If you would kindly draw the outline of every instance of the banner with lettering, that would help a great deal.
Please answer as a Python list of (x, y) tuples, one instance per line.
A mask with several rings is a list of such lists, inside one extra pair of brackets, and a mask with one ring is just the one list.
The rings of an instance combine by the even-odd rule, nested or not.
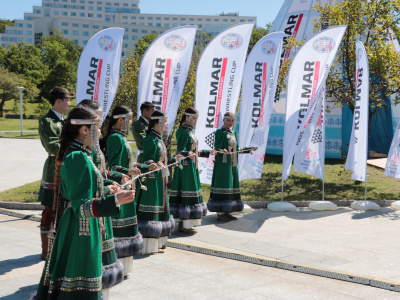
[(294, 166), (294, 171), (315, 176), (321, 179), (324, 179), (325, 153), (325, 82), (323, 86), (315, 97), (317, 101), (315, 108), (311, 113), (309, 119), (305, 120), (302, 127), (304, 132), (296, 150), (293, 164)]
[(293, 61), (290, 68), (288, 76), (286, 111), (283, 151), (283, 165), (282, 180), (286, 180), (289, 175), (293, 157), (304, 133), (304, 121), (309, 119), (316, 106), (318, 98), (322, 99), (322, 97), (313, 97), (321, 92), (322, 86), (326, 79), (347, 26), (336, 26), (323, 31), (317, 34), (306, 42), (300, 49)]
[[(196, 129), (196, 135), (199, 141), (199, 149), (205, 150), (214, 148), (215, 131), (223, 125), (223, 115), (227, 112), (231, 112), (235, 113), (238, 101), (247, 51), (254, 23), (248, 22), (232, 26), (218, 34), (212, 39), (204, 50), (199, 60), (197, 68), (196, 79), (195, 106), (199, 113)], [(213, 168), (213, 156), (207, 159), (199, 158), (199, 167), (202, 172), (200, 178), (202, 183), (211, 183)]]
[(121, 28), (109, 28), (99, 32), (92, 37), (83, 49), (79, 60), (77, 72), (76, 104), (85, 99), (93, 100), (99, 103), (103, 110), (102, 118), (105, 119), (112, 104), (117, 90), (119, 79), (120, 63), (122, 52), (122, 43), (125, 29)]
[(282, 40), (284, 33), (279, 32), (270, 34), (259, 40), (250, 53), (246, 61), (243, 78), (240, 108), (240, 120), (239, 145), (244, 146), (258, 147), (258, 150), (246, 155), (239, 155), (239, 180), (261, 178), (261, 176), (267, 142), (273, 103), (275, 95), (279, 70), (279, 63), (282, 45)]
[(356, 89), (354, 110), (352, 130), (348, 153), (345, 168), (353, 171), (351, 179), (361, 181), (367, 181), (367, 159), (368, 143), (369, 97), (369, 69), (367, 53), (362, 42), (358, 41), (356, 43)]
[(146, 101), (154, 103), (157, 109), (167, 114), (168, 118), (168, 134), (170, 133), (175, 121), (181, 97), (186, 81), (191, 61), (197, 26), (182, 26), (167, 31), (162, 34), (153, 41), (146, 51), (142, 59), (139, 71), (138, 88), (138, 119), (140, 115), (140, 105)]

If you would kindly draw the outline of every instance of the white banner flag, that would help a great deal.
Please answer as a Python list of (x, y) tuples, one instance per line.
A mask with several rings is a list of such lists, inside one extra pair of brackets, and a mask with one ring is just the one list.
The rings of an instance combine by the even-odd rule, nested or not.
[(122, 43), (125, 29), (121, 28), (109, 28), (99, 32), (92, 37), (86, 45), (81, 54), (78, 66), (77, 77), (76, 100), (76, 104), (85, 99), (90, 99), (99, 103), (103, 110), (102, 118), (105, 119), (112, 104), (118, 87), (120, 64), (122, 52)]
[[(195, 104), (196, 108), (199, 112), (199, 117), (196, 128), (196, 132), (199, 142), (199, 149), (214, 149), (215, 131), (223, 125), (223, 115), (227, 112), (231, 112), (235, 113), (239, 96), (245, 60), (250, 39), (254, 23), (250, 22), (232, 26), (218, 34), (209, 43), (203, 52), (200, 58), (197, 69), (196, 78), (196, 87)], [(199, 158), (199, 168), (203, 171), (200, 176), (201, 183), (211, 183), (213, 168), (213, 156), (207, 159)]]
[(151, 102), (155, 105), (157, 109), (166, 113), (168, 118), (168, 134), (170, 133), (175, 121), (181, 97), (186, 81), (191, 61), (197, 26), (182, 26), (167, 31), (156, 38), (146, 51), (142, 59), (139, 72), (138, 89), (138, 119), (140, 115), (140, 105), (145, 101)]
[(351, 179), (361, 181), (366, 181), (367, 169), (368, 134), (369, 106), (369, 70), (367, 53), (361, 41), (356, 41), (356, 89), (353, 122), (350, 143), (345, 168), (353, 171)]
[(310, 108), (318, 101), (314, 101), (314, 96), (319, 94), (323, 83), (325, 82), (340, 43), (347, 26), (336, 26), (328, 29), (317, 34), (302, 46), (293, 61), (289, 70), (288, 81), (284, 138), (283, 153), (283, 165), (282, 180), (286, 180), (289, 175), (293, 156), (301, 139), (303, 129), (302, 124), (306, 116), (311, 115)]
[(253, 48), (246, 61), (243, 77), (240, 110), (240, 122), (239, 145), (244, 146), (258, 147), (258, 150), (253, 152), (253, 154), (239, 155), (239, 180), (261, 178), (261, 176), (267, 142), (271, 116), (275, 95), (279, 71), (280, 57), (282, 50), (282, 40), (284, 35), (283, 31), (266, 35)]
[(399, 169), (400, 163), (400, 121), (397, 125), (391, 145), (387, 159), (384, 175), (400, 179), (400, 167)]
[(295, 154), (294, 163), (294, 171), (315, 176), (321, 179), (324, 179), (325, 153), (325, 82), (316, 97), (317, 103), (314, 110), (310, 114), (310, 118), (305, 120), (302, 125), (303, 131), (302, 137)]

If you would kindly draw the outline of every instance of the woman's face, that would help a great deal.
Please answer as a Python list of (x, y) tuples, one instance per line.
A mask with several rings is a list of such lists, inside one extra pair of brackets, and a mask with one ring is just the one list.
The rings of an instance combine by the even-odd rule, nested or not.
[[(92, 144), (90, 130), (90, 126), (85, 126), (86, 132), (86, 144), (83, 146), (90, 147), (91, 147), (91, 142)], [(99, 138), (101, 135), (101, 124), (96, 125), (97, 127), (97, 134)], [(95, 140), (94, 142), (96, 142)]]
[(187, 116), (186, 119), (186, 123), (190, 125), (190, 121), (189, 121), (191, 117), (193, 120), (193, 126), (196, 127), (198, 118), (198, 116)]
[(168, 129), (168, 123), (167, 118), (164, 123), (163, 130), (163, 132), (166, 132)]
[(226, 119), (226, 124), (228, 128), (232, 128), (234, 124), (234, 119), (233, 118), (230, 118)]

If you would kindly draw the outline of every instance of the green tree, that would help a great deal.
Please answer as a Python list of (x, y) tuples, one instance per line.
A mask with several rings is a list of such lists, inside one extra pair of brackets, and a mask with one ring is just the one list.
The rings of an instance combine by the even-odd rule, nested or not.
[(260, 28), (262, 27), (255, 28), (253, 29), (249, 44), (247, 55), (251, 52), (252, 49), (259, 40), (268, 34), (272, 25), (273, 24), (269, 23), (267, 25), (266, 23), (266, 28)]
[(25, 87), (24, 93), (26, 97), (31, 98), (35, 96), (37, 92), (36, 87), (31, 85), (28, 81), (23, 78), (23, 76), (15, 73), (12, 73), (5, 69), (0, 69), (0, 117), (3, 117), (3, 110), (5, 102), (11, 100), (15, 99), (19, 99), (19, 91), (17, 87), (21, 86)]
[(7, 68), (10, 72), (17, 73), (23, 75), (25, 79), (31, 81), (33, 85), (38, 85), (45, 79), (48, 74), (48, 69), (43, 61), (43, 55), (41, 50), (33, 45), (29, 45), (20, 41), (18, 44), (11, 44), (7, 49), (3, 57), (3, 67)]
[(397, 104), (400, 100), (399, 90), (400, 86), (400, 58), (388, 41), (387, 29), (391, 28), (396, 36), (400, 36), (399, 24), (400, 20), (400, 0), (379, 0), (369, 1), (345, 0), (338, 2), (328, 1), (325, 5), (319, 0), (313, 8), (322, 16), (319, 20), (315, 20), (315, 30), (329, 26), (346, 25), (348, 26), (329, 76), (327, 80), (327, 96), (341, 106), (348, 105), (354, 112), (354, 100), (356, 88), (355, 67), (356, 61), (355, 54), (355, 42), (359, 40), (363, 42), (368, 55), (370, 76), (370, 91), (369, 95), (370, 107), (370, 124), (377, 107), (388, 105), (386, 100), (389, 96)]
[(46, 98), (47, 98), (51, 89), (57, 86), (61, 86), (71, 91), (74, 91), (76, 87), (76, 83), (77, 69), (80, 55), (82, 51), (82, 48), (71, 41), (71, 40), (64, 38), (62, 33), (56, 30), (53, 34), (42, 38), (42, 42), (38, 44), (38, 48), (42, 51), (43, 57), (43, 62), (48, 68), (48, 72), (46, 77), (39, 86), (40, 90), (40, 96)]
[(11, 20), (5, 19), (0, 19), (0, 33), (5, 33), (5, 30), (6, 26), (14, 26), (15, 22)]

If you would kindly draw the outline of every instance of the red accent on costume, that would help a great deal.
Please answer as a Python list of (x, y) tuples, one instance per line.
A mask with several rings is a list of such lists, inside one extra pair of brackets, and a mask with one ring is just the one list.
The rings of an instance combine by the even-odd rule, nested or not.
[(97, 207), (96, 207), (98, 199), (99, 198), (95, 198), (93, 201), (92, 206), (93, 211), (93, 215), (97, 218), (99, 218), (99, 216), (97, 212)]

